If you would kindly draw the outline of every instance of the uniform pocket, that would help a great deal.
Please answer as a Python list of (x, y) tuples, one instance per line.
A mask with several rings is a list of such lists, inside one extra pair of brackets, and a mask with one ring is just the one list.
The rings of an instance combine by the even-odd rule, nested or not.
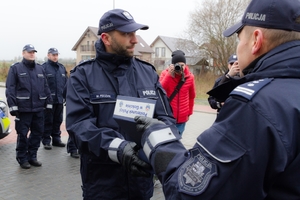
[(118, 129), (118, 125), (114, 119), (113, 120), (113, 116), (116, 100), (116, 95), (115, 93), (107, 92), (95, 92), (90, 94), (90, 102), (93, 107), (94, 114), (97, 118), (97, 122), (96, 122), (98, 127), (106, 126), (110, 127), (115, 130)]

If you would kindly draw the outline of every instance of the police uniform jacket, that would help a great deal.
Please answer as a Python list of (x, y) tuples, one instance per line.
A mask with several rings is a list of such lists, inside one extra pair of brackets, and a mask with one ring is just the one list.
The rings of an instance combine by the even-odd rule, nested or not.
[[(128, 140), (128, 133), (132, 131), (129, 127), (119, 127), (118, 123), (114, 120), (113, 116), (117, 95), (152, 99), (156, 100), (154, 116), (168, 124), (175, 124), (175, 120), (166, 96), (158, 80), (159, 78), (153, 66), (135, 58), (129, 58), (112, 54), (106, 53), (103, 41), (99, 40), (95, 44), (97, 52), (96, 59), (89, 60), (81, 63), (71, 71), (67, 86), (66, 109), (67, 114), (66, 121), (67, 129), (77, 146), (82, 155), (81, 161), (83, 168), (93, 163), (96, 169), (84, 169), (89, 175), (82, 174), (83, 182), (90, 184), (94, 191), (87, 191), (94, 199), (149, 199), (152, 195), (153, 191), (152, 187), (153, 183), (151, 178), (135, 178), (130, 176), (123, 167), (119, 164), (114, 156), (119, 149), (119, 141)], [(97, 185), (101, 185), (100, 189)]]
[[(146, 153), (159, 178), (162, 182), (166, 199), (228, 199), (232, 200), (287, 199), (299, 199), (300, 195), (300, 120), (300, 92), (299, 88), (300, 82), (300, 41), (292, 41), (281, 45), (255, 60), (245, 69), (249, 72), (243, 79), (244, 83), (239, 85), (230, 92), (229, 96), (212, 126), (199, 135), (193, 149), (186, 151), (185, 147), (178, 141), (177, 132), (170, 136), (170, 128), (160, 125), (152, 126), (143, 134), (142, 145), (152, 148)], [(169, 139), (163, 139), (159, 136), (149, 137), (157, 129)]]
[(6, 82), (6, 96), (10, 111), (29, 112), (37, 112), (42, 111), (46, 108), (52, 108), (52, 100), (43, 67), (39, 64), (34, 62), (32, 63), (25, 59), (23, 59), (22, 62), (19, 62), (12, 65), (9, 70)]
[[(214, 98), (213, 96), (209, 96), (208, 99), (208, 101), (212, 109), (217, 109), (218, 113), (221, 107), (221, 103)], [(215, 80), (215, 82), (213, 88), (216, 88), (219, 84), (221, 80), (223, 77), (223, 76), (219, 77)]]
[[(227, 78), (226, 75), (229, 71), (230, 70), (227, 70), (224, 75), (221, 76), (216, 79), (212, 90), (207, 93), (210, 94), (212, 93), (216, 95), (216, 97), (209, 94), (208, 101), (212, 109), (217, 109), (217, 112), (219, 112), (222, 106), (221, 102), (222, 103), (225, 101), (233, 87), (231, 86), (228, 87), (228, 82), (232, 82), (234, 83), (236, 82), (241, 78), (237, 75), (233, 77)], [(225, 98), (219, 98), (224, 100), (222, 100), (216, 99), (220, 96), (222, 96), (222, 95), (225, 91)], [(226, 83), (224, 87), (228, 89), (226, 90), (225, 88), (223, 91), (223, 87), (221, 88), (217, 87), (223, 84)], [(234, 87), (238, 85), (237, 83)], [(226, 91), (228, 90), (229, 88), (229, 91)], [(214, 89), (217, 88), (216, 90)]]
[(48, 62), (43, 63), (43, 65), (46, 75), (51, 94), (53, 101), (54, 104), (63, 104), (64, 100), (63, 94), (63, 90), (66, 84), (67, 80), (67, 72), (64, 66), (60, 63), (51, 61), (51, 60), (46, 61)]

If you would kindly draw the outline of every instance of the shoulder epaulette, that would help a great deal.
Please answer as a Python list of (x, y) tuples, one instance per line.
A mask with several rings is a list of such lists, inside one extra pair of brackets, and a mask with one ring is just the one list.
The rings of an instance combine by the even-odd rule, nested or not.
[(70, 70), (70, 73), (74, 72), (76, 69), (78, 67), (88, 63), (96, 61), (95, 60), (95, 58), (91, 58), (93, 59), (83, 60), (81, 60), (74, 68)]
[(91, 62), (95, 60), (95, 58), (91, 58), (93, 59), (83, 60), (81, 60), (77, 66), (79, 66), (85, 64), (89, 62)]
[(139, 62), (141, 62), (150, 66), (156, 71), (156, 68), (150, 63), (145, 61), (138, 58), (134, 58)]
[(18, 64), (20, 62), (14, 62), (16, 63), (12, 63), (11, 66)]
[(262, 79), (249, 82), (243, 84), (236, 87), (230, 94), (230, 96), (237, 95), (237, 96), (241, 96), (249, 100), (251, 100), (259, 91), (273, 80), (273, 78), (264, 78), (266, 79)]

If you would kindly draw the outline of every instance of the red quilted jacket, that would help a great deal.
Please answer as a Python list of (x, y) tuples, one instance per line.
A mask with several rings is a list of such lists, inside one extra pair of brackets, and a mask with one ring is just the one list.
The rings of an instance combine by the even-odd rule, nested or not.
[[(185, 82), (182, 86), (179, 91), (170, 103), (173, 110), (173, 113), (177, 123), (184, 123), (188, 121), (189, 116), (193, 114), (194, 100), (196, 95), (195, 88), (194, 76), (190, 71), (187, 65), (186, 64), (184, 71), (186, 81)], [(172, 77), (169, 73), (169, 68), (168, 68), (161, 72), (160, 79), (159, 79), (169, 98), (180, 81), (181, 79), (181, 75), (179, 75), (175, 74), (175, 77)]]

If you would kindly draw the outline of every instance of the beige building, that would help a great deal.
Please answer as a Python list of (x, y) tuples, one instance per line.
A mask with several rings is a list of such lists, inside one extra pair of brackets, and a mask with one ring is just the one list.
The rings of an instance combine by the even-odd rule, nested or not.
[(201, 70), (202, 69), (208, 65), (208, 63), (204, 57), (202, 56), (201, 51), (197, 45), (191, 41), (189, 40), (178, 38), (169, 37), (163, 36), (157, 36), (157, 37), (150, 45), (154, 52), (152, 55), (152, 60), (151, 62), (153, 63), (157, 70), (162, 70), (168, 67), (169, 64), (171, 64), (172, 54), (173, 51), (178, 50), (182, 50), (185, 54), (187, 64), (189, 67), (191, 72), (195, 74), (199, 74)]
[[(93, 27), (89, 26), (83, 33), (74, 46), (73, 46), (72, 50), (77, 52), (76, 53), (76, 64), (83, 60), (92, 59), (90, 58), (95, 58), (96, 55), (95, 46), (96, 41), (99, 39), (99, 36), (97, 35), (98, 29), (97, 27)], [(138, 35), (137, 36), (138, 42), (135, 47), (134, 56), (142, 60), (149, 62), (151, 62), (151, 58), (153, 51), (147, 43)]]

